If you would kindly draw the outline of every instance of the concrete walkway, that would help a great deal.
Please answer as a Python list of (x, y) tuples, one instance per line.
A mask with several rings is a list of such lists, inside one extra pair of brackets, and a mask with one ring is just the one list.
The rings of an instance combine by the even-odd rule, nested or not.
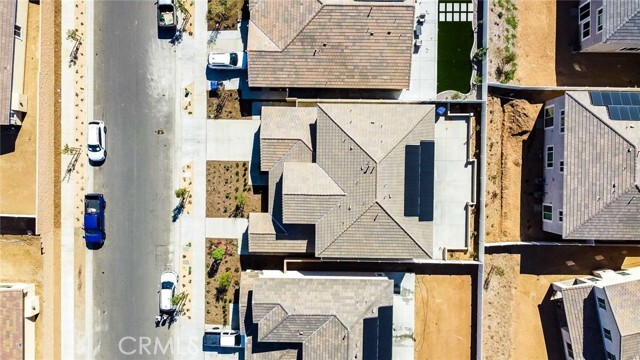
[(439, 118), (435, 126), (435, 165), (434, 230), (434, 248), (439, 254), (443, 247), (450, 249), (466, 249), (466, 203), (472, 200), (472, 183), (473, 169), (471, 165), (467, 163), (468, 117), (459, 119)]
[(393, 300), (393, 330), (392, 359), (397, 360), (414, 359), (414, 344), (415, 304), (415, 274), (411, 273), (388, 273), (387, 276), (394, 281), (394, 286), (395, 290), (399, 289), (399, 291), (394, 291)]
[(410, 85), (409, 89), (403, 90), (398, 100), (431, 100), (436, 99), (437, 93), (437, 60), (438, 16), (438, 0), (418, 0), (415, 9), (416, 19), (421, 14), (425, 14), (425, 19), (420, 38), (422, 41), (422, 46), (418, 48), (414, 47), (412, 58)]
[[(204, 359), (201, 344), (204, 327), (205, 310), (204, 306), (205, 296), (204, 285), (205, 263), (204, 255), (205, 249), (206, 154), (206, 93), (208, 84), (203, 70), (207, 61), (206, 0), (196, 0), (194, 15), (194, 38), (185, 33), (182, 43), (177, 45), (176, 84), (179, 84), (176, 108), (176, 144), (179, 151), (176, 156), (174, 189), (179, 186), (183, 166), (192, 163), (192, 202), (190, 214), (183, 214), (177, 222), (177, 241), (173, 241), (176, 267), (181, 263), (181, 250), (190, 243), (192, 256), (189, 260), (192, 274), (191, 291), (188, 295), (191, 300), (188, 316), (178, 317), (174, 334), (174, 358)], [(192, 115), (182, 108), (180, 102), (184, 94), (184, 88), (193, 84), (193, 104)]]
[(242, 218), (206, 218), (206, 238), (231, 239), (238, 239), (238, 248), (243, 256), (248, 254), (242, 250), (246, 250), (244, 242), (244, 235), (248, 227), (248, 219)]

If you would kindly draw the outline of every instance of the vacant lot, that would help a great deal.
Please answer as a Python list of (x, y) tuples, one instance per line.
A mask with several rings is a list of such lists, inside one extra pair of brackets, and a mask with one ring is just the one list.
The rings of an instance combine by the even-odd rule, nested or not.
[(207, 115), (209, 119), (251, 119), (251, 107), (249, 102), (240, 101), (240, 94), (238, 90), (213, 90), (207, 92)]
[(471, 301), (472, 285), (471, 276), (465, 275), (417, 275), (415, 286), (415, 341), (414, 348), (416, 360), (431, 359), (469, 359), (471, 355), (471, 312), (472, 308)]
[(36, 358), (41, 360), (41, 346), (43, 337), (42, 330), (42, 320), (43, 312), (47, 311), (47, 307), (42, 303), (43, 299), (42, 277), (43, 259), (41, 252), (40, 238), (35, 236), (0, 236), (0, 282), (17, 282), (34, 283), (36, 287), (36, 293), (40, 298), (40, 313), (36, 322)]
[[(492, 250), (487, 249), (488, 254), (485, 258), (484, 303), (483, 323), (484, 339), (483, 347), (485, 359), (559, 359), (562, 352), (562, 345), (557, 320), (556, 306), (548, 300), (552, 294), (550, 289), (551, 283), (590, 274), (594, 270), (604, 268), (617, 270), (623, 267), (637, 266), (640, 262), (640, 249), (632, 247), (519, 246), (499, 249), (512, 253), (491, 254)], [(490, 280), (486, 279), (491, 272)]]
[(540, 240), (552, 236), (541, 231), (541, 214), (535, 212), (534, 204), (542, 202), (535, 198), (535, 178), (542, 176), (542, 164), (538, 154), (542, 146), (542, 134), (536, 132), (534, 125), (541, 109), (542, 104), (530, 104), (523, 100), (503, 101), (492, 96), (488, 100), (487, 158), (487, 193), (486, 216), (487, 225), (486, 242), (533, 240)]
[(640, 85), (640, 71), (637, 54), (612, 54), (578, 53), (573, 51), (578, 43), (577, 18), (575, 12), (578, 7), (578, 0), (557, 1), (553, 0), (517, 0), (518, 35), (517, 40), (518, 68), (516, 76), (520, 84), (528, 85), (589, 86), (633, 87)]
[[(207, 270), (205, 281), (206, 296), (205, 294), (206, 306), (205, 324), (221, 324), (226, 326), (229, 322), (231, 316), (228, 313), (229, 304), (232, 303), (235, 297), (235, 292), (239, 289), (240, 273), (240, 261), (239, 257), (237, 239), (206, 239), (206, 247), (205, 262)], [(222, 259), (218, 261), (214, 261), (216, 249), (221, 249)], [(226, 280), (228, 284), (223, 284)]]
[(241, 162), (207, 161), (207, 180), (206, 217), (248, 217), (249, 212), (258, 212), (262, 211), (263, 193), (264, 189), (253, 187), (248, 184), (249, 168), (249, 162)]

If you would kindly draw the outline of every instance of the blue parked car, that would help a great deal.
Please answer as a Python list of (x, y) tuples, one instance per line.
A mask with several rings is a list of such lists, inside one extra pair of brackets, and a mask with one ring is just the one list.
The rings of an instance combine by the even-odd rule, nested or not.
[(105, 214), (106, 202), (102, 194), (92, 193), (85, 195), (85, 210), (84, 221), (85, 241), (87, 246), (96, 245), (102, 245), (104, 242), (106, 237), (105, 230)]

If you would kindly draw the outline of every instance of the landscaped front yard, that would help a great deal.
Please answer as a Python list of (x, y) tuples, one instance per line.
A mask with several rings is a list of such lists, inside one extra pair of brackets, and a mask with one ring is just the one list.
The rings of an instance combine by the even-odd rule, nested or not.
[(240, 101), (240, 94), (238, 90), (213, 90), (208, 91), (207, 102), (207, 115), (209, 119), (251, 119), (251, 103), (247, 101)]
[(205, 281), (205, 299), (206, 303), (205, 308), (205, 324), (221, 324), (225, 326), (230, 323), (231, 317), (229, 313), (229, 304), (234, 303), (235, 293), (239, 288), (240, 276), (240, 258), (238, 252), (238, 246), (237, 239), (206, 239), (206, 247), (205, 262), (207, 271)]
[(249, 162), (219, 161), (207, 161), (207, 180), (206, 217), (248, 217), (249, 212), (263, 212), (263, 193), (266, 192), (264, 188), (249, 186)]
[(208, 31), (221, 30), (236, 30), (238, 21), (242, 14), (242, 10), (245, 3), (245, 0), (208, 0), (207, 23)]

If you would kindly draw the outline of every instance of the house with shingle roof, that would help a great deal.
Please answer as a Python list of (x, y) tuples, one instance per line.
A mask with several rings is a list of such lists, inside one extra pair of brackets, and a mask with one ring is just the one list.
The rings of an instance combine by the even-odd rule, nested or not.
[(434, 259), (433, 230), (434, 202), (434, 136), (435, 114), (434, 105), (321, 103), (315, 108), (263, 107), (260, 140), (261, 171), (268, 172), (268, 212), (249, 214), (248, 247), (250, 253), (311, 254), (323, 258), (374, 259)]
[(410, 0), (389, 1), (321, 0), (249, 0), (250, 19), (248, 29), (248, 82), (250, 87), (295, 88), (390, 89), (405, 89), (409, 87), (413, 38), (414, 14), (414, 2)]
[(350, 274), (338, 276), (318, 273), (310, 274), (294, 272), (262, 271), (242, 273), (240, 295), (240, 331), (247, 336), (245, 354), (246, 359), (324, 359), (328, 360), (349, 359), (391, 359), (393, 310), (393, 281), (384, 276), (369, 274)]
[(20, 125), (24, 114), (27, 110), (27, 98), (24, 92), (26, 41), (28, 6), (28, 0), (5, 0), (0, 8), (0, 125)]
[(640, 121), (640, 92), (569, 91), (563, 96), (546, 102), (543, 112), (544, 132), (543, 165), (544, 169), (544, 191), (542, 209), (542, 225), (544, 230), (561, 235), (563, 239), (593, 241), (625, 241), (640, 240)]
[(559, 300), (562, 306), (559, 319), (566, 359), (618, 359), (623, 360), (640, 358), (640, 291), (640, 267), (620, 271), (602, 270), (594, 271), (593, 276), (569, 280), (553, 283), (554, 294), (553, 299)]
[(640, 0), (580, 0), (578, 10), (578, 28), (581, 52), (631, 52), (640, 53)]
[(36, 355), (36, 320), (39, 313), (39, 298), (36, 294), (34, 284), (26, 283), (0, 283), (0, 359), (22, 360), (23, 359), (35, 359)]

